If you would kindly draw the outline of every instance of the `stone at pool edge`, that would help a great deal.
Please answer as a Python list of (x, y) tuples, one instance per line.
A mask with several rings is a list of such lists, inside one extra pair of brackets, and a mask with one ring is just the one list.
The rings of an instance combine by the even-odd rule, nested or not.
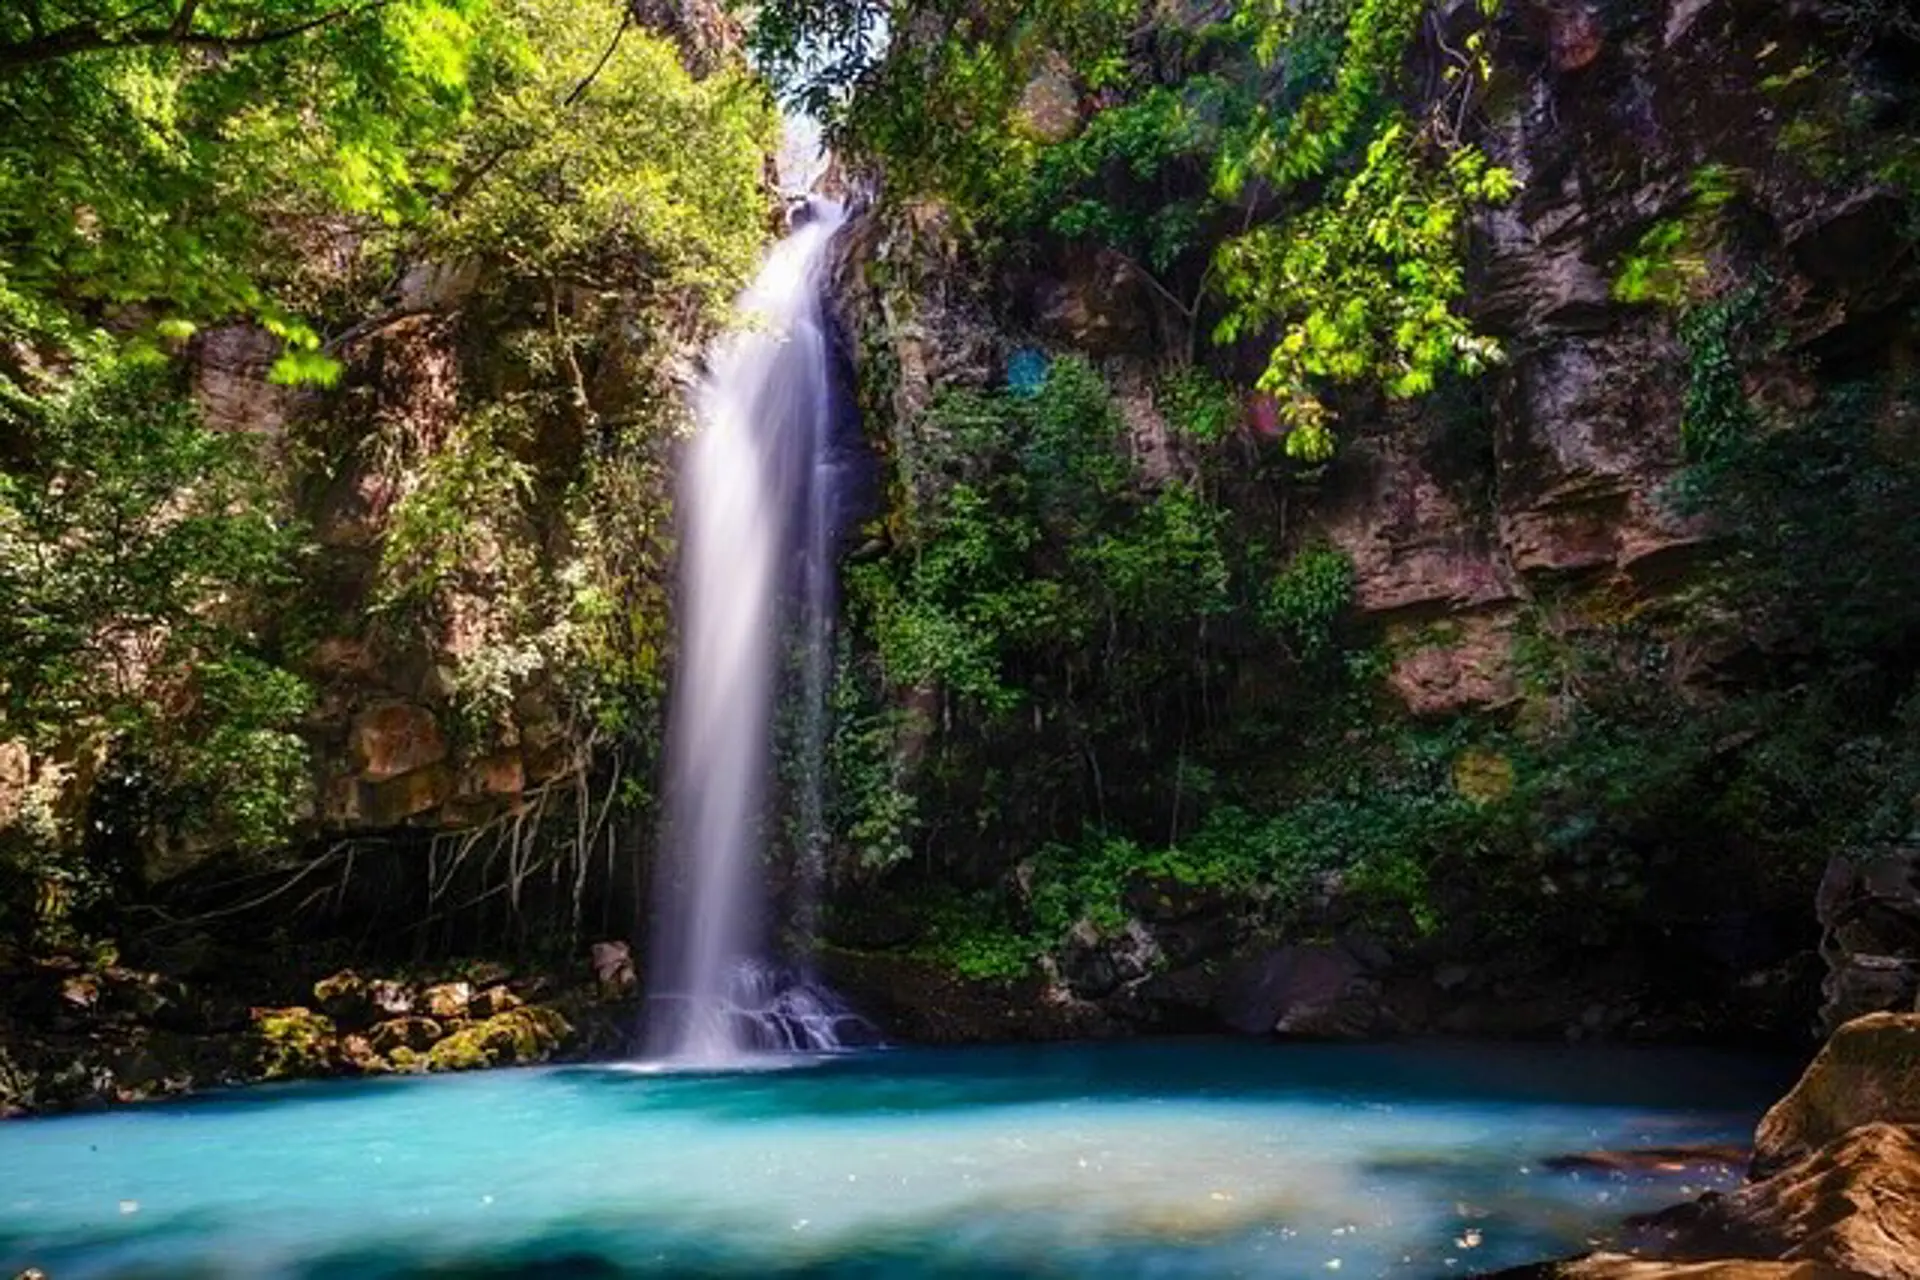
[(1821, 1148), (1860, 1125), (1875, 1121), (1920, 1126), (1920, 1014), (1876, 1013), (1857, 1018), (1837, 1029), (1790, 1092), (1765, 1114), (1756, 1133), (1752, 1175), (1763, 1178)]
[(1479, 1280), (1861, 1280), (1857, 1275), (1814, 1262), (1782, 1262), (1741, 1260), (1677, 1263), (1645, 1260), (1619, 1254), (1597, 1253), (1576, 1260), (1541, 1263), (1484, 1274)]
[(1649, 1236), (1648, 1251), (1676, 1261), (1739, 1257), (1816, 1262), (1868, 1280), (1920, 1280), (1920, 1129), (1871, 1121), (1765, 1180), (1637, 1220)]

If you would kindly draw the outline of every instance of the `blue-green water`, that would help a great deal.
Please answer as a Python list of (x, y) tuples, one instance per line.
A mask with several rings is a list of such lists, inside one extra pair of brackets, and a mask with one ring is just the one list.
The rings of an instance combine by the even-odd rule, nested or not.
[(753, 1074), (671, 1076), (616, 1069), (566, 1068), (253, 1089), (96, 1115), (0, 1124), (0, 1277), (35, 1264), (56, 1280), (103, 1276), (901, 1276), (1105, 1277), (1458, 1275), (1584, 1247), (1628, 1213), (1669, 1203), (1709, 1185), (1699, 1173), (1626, 1178), (1546, 1172), (1542, 1157), (1600, 1148), (1742, 1139), (1784, 1081), (1776, 1067), (1733, 1057), (1566, 1049), (1300, 1046), (1203, 1042), (880, 1052)]

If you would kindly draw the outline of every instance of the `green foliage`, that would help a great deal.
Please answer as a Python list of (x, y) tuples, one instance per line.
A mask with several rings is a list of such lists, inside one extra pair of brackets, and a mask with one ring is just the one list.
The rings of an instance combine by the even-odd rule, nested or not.
[(1753, 431), (1757, 423), (1742, 379), (1746, 363), (1759, 354), (1773, 282), (1763, 275), (1735, 288), (1724, 296), (1691, 306), (1681, 317), (1679, 333), (1688, 355), (1688, 379), (1681, 426), (1682, 441), (1689, 459), (1705, 461), (1728, 449)]
[[(83, 360), (60, 386), (34, 398), (14, 392), (0, 406), (0, 423), (15, 449), (0, 477), (0, 647), (9, 657), (0, 693), (0, 741), (18, 742), (57, 780), (95, 769), (157, 799), (140, 834), (149, 841), (218, 840), (258, 849), (285, 837), (308, 794), (307, 750), (293, 731), (311, 698), (303, 682), (276, 664), (265, 630), (275, 596), (289, 584), (299, 540), (262, 476), (256, 440), (207, 429), (187, 401), (176, 369), (102, 353)], [(8, 835), (12, 856), (94, 894), (106, 888), (71, 857), (86, 829), (84, 804), (49, 794), (36, 818)]]
[(379, 227), (417, 214), (453, 175), (422, 160), (424, 148), (459, 125), (471, 108), (470, 79), (477, 62), (518, 53), (515, 34), (493, 22), (485, 0), (411, 0), (339, 6), (319, 0), (147, 5), (124, 0), (79, 0), (54, 7), (10, 6), (0, 20), (0, 119), (0, 226), (7, 312), (36, 332), (58, 331), (76, 313), (92, 317), (105, 307), (157, 306), (156, 321), (252, 314), (286, 328), (299, 355), (278, 371), (282, 378), (325, 376), (302, 329), (271, 296), (290, 218), (336, 210), (363, 226)]
[(918, 801), (907, 785), (905, 761), (898, 744), (905, 735), (931, 727), (917, 723), (913, 712), (888, 707), (870, 672), (855, 664), (850, 646), (841, 646), (831, 693), (832, 724), (826, 770), (830, 785), (828, 826), (843, 838), (859, 870), (878, 872), (905, 862), (912, 854), (912, 839), (918, 830)]
[(644, 30), (616, 27), (615, 9), (546, 0), (493, 0), (502, 22), (539, 50), (489, 63), (475, 80), (473, 121), (451, 138), (441, 164), (461, 176), (458, 196), (439, 203), (428, 227), (430, 244), (451, 259), (475, 254), (522, 278), (559, 278), (601, 289), (641, 286), (712, 321), (719, 316), (755, 263), (764, 239), (766, 202), (761, 166), (778, 141), (778, 118), (760, 87), (735, 68), (694, 80), (670, 40)]
[(1335, 625), (1352, 603), (1354, 588), (1354, 566), (1348, 553), (1328, 545), (1311, 545), (1301, 550), (1271, 581), (1261, 605), (1261, 621), (1286, 637), (1303, 657), (1317, 657), (1329, 651)]
[(1719, 236), (1722, 210), (1738, 195), (1739, 176), (1724, 166), (1706, 165), (1692, 175), (1690, 200), (1681, 215), (1659, 220), (1641, 236), (1633, 250), (1624, 256), (1610, 291), (1616, 300), (1629, 303), (1654, 303), (1677, 308), (1698, 297), (1708, 284), (1707, 258)]
[(853, 566), (849, 585), (875, 640), (886, 679), (898, 686), (937, 686), (1002, 716), (1027, 701), (1017, 671), (1068, 653), (1099, 630), (1187, 628), (1230, 607), (1233, 575), (1225, 512), (1188, 486), (1174, 482), (1147, 496), (1132, 489), (1116, 411), (1098, 374), (1080, 360), (1061, 360), (1037, 396), (950, 392), (915, 429), (948, 452), (934, 463), (951, 478), (918, 517), (913, 545), (898, 557)]
[(1183, 436), (1202, 443), (1215, 443), (1228, 436), (1240, 421), (1241, 411), (1238, 395), (1231, 386), (1200, 368), (1188, 366), (1177, 369), (1161, 380), (1156, 390), (1156, 400), (1169, 425)]
[[(994, 10), (957, 15), (937, 1), (906, 6), (892, 52), (862, 77), (849, 107), (849, 147), (878, 161), (896, 191), (942, 196), (992, 236), (1051, 236), (1101, 246), (1130, 260), (1191, 344), (1203, 314), (1217, 314), (1216, 342), (1271, 335), (1274, 343), (1260, 386), (1276, 394), (1289, 427), (1288, 451), (1309, 463), (1330, 457), (1334, 439), (1322, 393), (1329, 384), (1377, 382), (1393, 397), (1423, 396), (1446, 374), (1476, 374), (1500, 356), (1497, 346), (1460, 315), (1466, 223), (1472, 210), (1511, 198), (1514, 176), (1459, 139), (1462, 123), (1490, 73), (1490, 21), (1464, 38), (1461, 50), (1424, 51), (1444, 69), (1442, 93), (1413, 107), (1401, 101), (1405, 73), (1429, 0), (1337, 0), (1302, 6), (1247, 0), (1220, 32), (1190, 33), (1137, 21), (1136, 6), (1061, 0), (1016, 19)], [(1070, 89), (1094, 108), (1065, 137), (1038, 137), (1023, 112), (1023, 96), (1036, 84)], [(1153, 43), (1201, 48), (1198, 70), (1177, 59), (1162, 71), (1146, 51)], [(934, 14), (950, 24), (935, 38)]]

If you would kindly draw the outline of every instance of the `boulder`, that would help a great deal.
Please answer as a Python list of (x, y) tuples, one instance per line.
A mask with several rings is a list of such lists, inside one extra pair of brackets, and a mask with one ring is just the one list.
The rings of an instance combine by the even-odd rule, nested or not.
[(365, 999), (378, 1018), (387, 1019), (405, 1016), (413, 1012), (414, 998), (410, 990), (402, 983), (388, 979), (380, 979), (367, 983)]
[(404, 1016), (383, 1021), (372, 1028), (367, 1037), (374, 1052), (384, 1057), (391, 1057), (398, 1048), (417, 1052), (426, 1051), (442, 1038), (443, 1029), (440, 1023), (430, 1018), (411, 1016)]
[(1762, 1178), (1804, 1157), (1862, 1125), (1881, 1121), (1920, 1126), (1920, 1014), (1880, 1013), (1856, 1019), (1837, 1030), (1786, 1097), (1767, 1112), (1756, 1133), (1753, 1173)]
[(1829, 863), (1817, 894), (1816, 909), (1822, 928), (1821, 955), (1827, 966), (1821, 1015), (1824, 1030), (1829, 1032), (1848, 1020), (1870, 1012), (1914, 1009), (1920, 993), (1920, 849), (1887, 849), (1868, 856), (1837, 856)]
[(257, 1008), (252, 1011), (258, 1075), (266, 1079), (307, 1077), (332, 1073), (338, 1066), (339, 1045), (335, 1027), (330, 1018), (303, 1007)]
[(420, 1005), (430, 1017), (442, 1020), (453, 1020), (467, 1017), (473, 996), (471, 984), (464, 981), (456, 981), (429, 986), (421, 995)]
[(600, 994), (604, 999), (625, 999), (634, 994), (638, 987), (638, 977), (633, 961), (630, 944), (624, 941), (615, 940), (596, 943), (591, 947), (591, 965)]
[(476, 1018), (487, 1019), (520, 1007), (525, 1003), (504, 985), (496, 984), (486, 988), (474, 996), (469, 1006), (470, 1015)]
[(1147, 977), (1157, 968), (1161, 950), (1152, 933), (1137, 920), (1128, 920), (1122, 928), (1109, 932), (1102, 931), (1089, 920), (1081, 920), (1070, 932), (1060, 955), (1060, 974), (1072, 992), (1083, 999), (1098, 999), (1123, 986)]
[(1620, 1254), (1598, 1253), (1574, 1260), (1534, 1264), (1489, 1274), (1484, 1280), (1858, 1280), (1841, 1271), (1817, 1264), (1738, 1260), (1680, 1263), (1644, 1260)]
[(1221, 1017), (1229, 1026), (1251, 1035), (1278, 1034), (1317, 1038), (1358, 1038), (1380, 1030), (1383, 1019), (1379, 983), (1362, 960), (1345, 947), (1330, 943), (1283, 946), (1238, 966), (1226, 976), (1216, 1004)]
[(1664, 1236), (1656, 1247), (1664, 1256), (1676, 1258), (1745, 1257), (1811, 1264), (1874, 1280), (1920, 1280), (1920, 1129), (1872, 1122), (1859, 1127), (1763, 1181), (1725, 1195), (1709, 1195), (1692, 1204), (1656, 1216), (1647, 1223)]
[(313, 994), (316, 1004), (323, 1013), (341, 1023), (357, 1024), (366, 1020), (373, 1009), (368, 997), (368, 983), (352, 970), (344, 970), (314, 983)]
[(528, 1005), (464, 1027), (433, 1046), (428, 1055), (429, 1067), (437, 1071), (461, 1071), (493, 1066), (528, 1064), (546, 1060), (573, 1031), (566, 1019), (554, 1009)]

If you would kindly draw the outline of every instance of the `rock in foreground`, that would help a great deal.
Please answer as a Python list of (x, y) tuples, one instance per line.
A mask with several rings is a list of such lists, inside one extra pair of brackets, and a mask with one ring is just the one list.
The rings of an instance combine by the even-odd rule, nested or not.
[[(1753, 1173), (1763, 1178), (1831, 1143), (1858, 1126), (1876, 1121), (1920, 1126), (1920, 1015), (1881, 1013), (1858, 1018), (1837, 1030), (1791, 1091), (1765, 1115), (1756, 1134)], [(1920, 1200), (1913, 1210), (1920, 1218)]]

